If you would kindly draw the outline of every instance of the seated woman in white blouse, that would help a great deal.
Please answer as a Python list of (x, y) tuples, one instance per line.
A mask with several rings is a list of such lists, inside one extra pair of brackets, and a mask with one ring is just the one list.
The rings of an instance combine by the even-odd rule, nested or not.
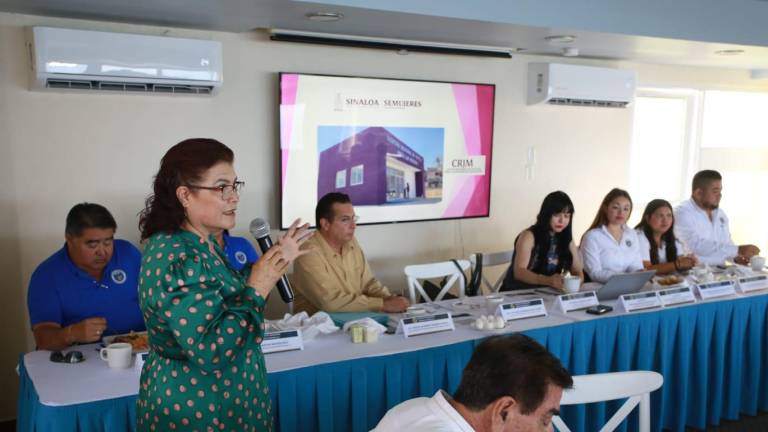
[(682, 243), (674, 237), (674, 218), (672, 206), (668, 201), (661, 199), (653, 199), (646, 207), (640, 223), (636, 227), (643, 263), (647, 270), (656, 270), (657, 274), (668, 274), (677, 271), (689, 270), (699, 262), (694, 255), (688, 254)]
[(613, 274), (644, 270), (637, 233), (626, 225), (632, 210), (632, 203), (631, 198), (627, 192), (618, 188), (614, 188), (606, 195), (590, 228), (584, 235), (580, 247), (584, 264), (585, 273), (595, 282), (605, 283)]

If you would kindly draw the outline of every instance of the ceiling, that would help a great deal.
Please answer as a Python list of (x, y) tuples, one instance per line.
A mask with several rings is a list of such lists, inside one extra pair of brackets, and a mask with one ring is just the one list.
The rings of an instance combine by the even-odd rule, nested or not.
[[(623, 60), (653, 63), (749, 69), (764, 73), (768, 70), (768, 34), (765, 30), (768, 19), (768, 1), (756, 0), (689, 0), (633, 2), (629, 0), (586, 0), (566, 2), (551, 0), (321, 0), (315, 1), (263, 0), (0, 0), (0, 11), (36, 15), (234, 32), (274, 28), (362, 36), (500, 47), (527, 54), (560, 55), (566, 47), (577, 47), (580, 57)], [(307, 14), (322, 11), (343, 13), (344, 18), (336, 22), (314, 22), (307, 19)], [(544, 37), (558, 34), (575, 35), (577, 40), (568, 44), (547, 42)], [(726, 56), (714, 54), (719, 50), (744, 50), (743, 54)]]

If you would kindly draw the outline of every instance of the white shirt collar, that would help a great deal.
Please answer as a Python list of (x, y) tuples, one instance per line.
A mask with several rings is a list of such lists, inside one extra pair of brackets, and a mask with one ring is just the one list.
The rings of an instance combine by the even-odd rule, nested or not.
[(435, 394), (432, 399), (436, 406), (455, 426), (459, 427), (462, 432), (475, 432), (474, 430), (461, 415), (459, 412), (455, 410), (448, 400), (452, 398), (447, 393), (442, 390), (438, 390)]
[(601, 230), (609, 239), (615, 243), (620, 243), (627, 233), (627, 232), (632, 229), (630, 228), (625, 224), (622, 225), (622, 238), (617, 241), (610, 232), (607, 228), (607, 224), (601, 225)]
[[(687, 202), (690, 208), (704, 216), (709, 221), (709, 217), (707, 214), (706, 210), (702, 208), (695, 202), (693, 198), (690, 198)], [(713, 222), (718, 219), (720, 210), (719, 207), (712, 210), (712, 217), (711, 221)]]

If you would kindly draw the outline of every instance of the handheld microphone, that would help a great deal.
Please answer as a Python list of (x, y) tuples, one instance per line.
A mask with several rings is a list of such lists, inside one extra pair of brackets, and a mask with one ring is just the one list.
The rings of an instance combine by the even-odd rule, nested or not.
[[(256, 218), (251, 221), (250, 226), (250, 233), (255, 239), (263, 253), (265, 253), (274, 245), (269, 234), (270, 230), (270, 227), (267, 221), (261, 218)], [(294, 294), (286, 275), (283, 275), (278, 281), (276, 285), (282, 299), (286, 303), (292, 303), (294, 299)]]

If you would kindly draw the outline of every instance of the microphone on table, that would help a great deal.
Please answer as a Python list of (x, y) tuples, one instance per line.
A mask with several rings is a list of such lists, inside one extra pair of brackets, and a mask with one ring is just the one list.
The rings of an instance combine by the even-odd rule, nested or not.
[[(267, 221), (261, 218), (256, 218), (251, 221), (250, 226), (250, 232), (258, 244), (263, 254), (267, 252), (270, 248), (274, 246), (269, 233), (270, 231), (270, 227)], [(294, 294), (286, 275), (282, 275), (276, 285), (282, 299), (286, 303), (292, 303), (294, 299)]]

